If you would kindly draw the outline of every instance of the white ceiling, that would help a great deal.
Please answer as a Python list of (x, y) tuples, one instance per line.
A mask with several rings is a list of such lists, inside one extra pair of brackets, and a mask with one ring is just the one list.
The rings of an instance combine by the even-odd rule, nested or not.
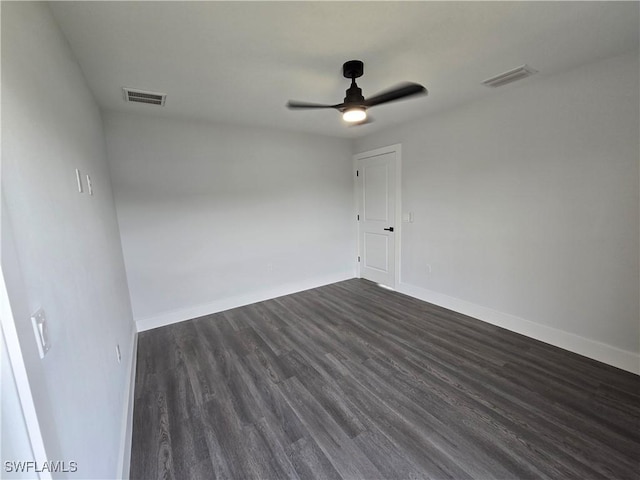
[[(76, 56), (99, 105), (107, 109), (239, 124), (258, 125), (338, 136), (353, 137), (489, 95), (494, 95), (579, 65), (639, 48), (639, 2), (391, 2), (52, 2), (51, 7)], [(407, 80), (424, 84), (430, 95), (372, 108), (374, 124), (348, 128), (335, 110), (291, 111), (284, 107), (288, 99), (325, 103), (341, 103), (349, 83), (341, 74), (342, 63), (355, 58), (365, 62), (365, 75), (357, 82), (367, 97)], [(526, 63), (540, 72), (534, 76), (496, 90), (480, 85), (481, 80)], [(121, 90), (123, 86), (167, 93), (166, 107), (124, 103)]]

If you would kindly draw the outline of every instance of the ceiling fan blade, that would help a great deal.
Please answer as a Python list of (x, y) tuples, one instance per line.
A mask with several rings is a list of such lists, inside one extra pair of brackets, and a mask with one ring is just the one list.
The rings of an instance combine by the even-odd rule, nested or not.
[(338, 109), (343, 106), (343, 104), (331, 105), (320, 104), (304, 102), (292, 101), (291, 100), (287, 102), (287, 107), (290, 109), (316, 109), (331, 108)]
[(364, 106), (369, 107), (401, 99), (407, 97), (422, 94), (428, 94), (427, 89), (422, 85), (414, 83), (403, 83), (391, 89), (387, 90), (365, 100)]

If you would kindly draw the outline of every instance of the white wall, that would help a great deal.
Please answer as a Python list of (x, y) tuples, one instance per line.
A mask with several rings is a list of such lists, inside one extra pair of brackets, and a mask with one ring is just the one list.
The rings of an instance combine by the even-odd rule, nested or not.
[(104, 116), (108, 154), (134, 314), (139, 329), (144, 329), (354, 276), (355, 245), (350, 144), (348, 140), (263, 129), (190, 121), (170, 120), (108, 111)]
[[(79, 69), (46, 4), (26, 2), (2, 2), (2, 267), (36, 409), (49, 459), (78, 463), (77, 478), (113, 478), (119, 476), (118, 463), (134, 330), (114, 204), (108, 173), (101, 117)], [(48, 318), (51, 349), (43, 360), (39, 358), (28, 315), (40, 307), (44, 309)], [(77, 192), (75, 168), (92, 176), (95, 194)], [(122, 364), (117, 362), (115, 348), (119, 342), (123, 356)]]
[(638, 52), (578, 68), (560, 75), (544, 78), (544, 73), (497, 90), (491, 97), (427, 119), (412, 122), (356, 141), (356, 153), (395, 143), (402, 143), (403, 160), (402, 203), (404, 212), (414, 212), (416, 222), (402, 224), (402, 281), (406, 290), (448, 305), (503, 320), (507, 326), (638, 372), (639, 333), (639, 284), (639, 81)]

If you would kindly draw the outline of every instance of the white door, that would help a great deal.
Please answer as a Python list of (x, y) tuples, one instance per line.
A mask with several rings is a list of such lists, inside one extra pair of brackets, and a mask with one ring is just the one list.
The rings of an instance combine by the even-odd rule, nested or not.
[(396, 219), (396, 150), (384, 152), (376, 151), (367, 153), (357, 156), (357, 178), (358, 182), (360, 275), (361, 277), (395, 289), (396, 236), (397, 232)]

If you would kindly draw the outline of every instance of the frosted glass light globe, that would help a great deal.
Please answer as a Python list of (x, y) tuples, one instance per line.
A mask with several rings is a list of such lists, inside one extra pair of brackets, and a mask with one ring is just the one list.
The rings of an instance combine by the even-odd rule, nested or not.
[(353, 109), (346, 110), (343, 114), (343, 120), (350, 123), (362, 121), (362, 120), (366, 119), (366, 111), (361, 108), (351, 108)]

